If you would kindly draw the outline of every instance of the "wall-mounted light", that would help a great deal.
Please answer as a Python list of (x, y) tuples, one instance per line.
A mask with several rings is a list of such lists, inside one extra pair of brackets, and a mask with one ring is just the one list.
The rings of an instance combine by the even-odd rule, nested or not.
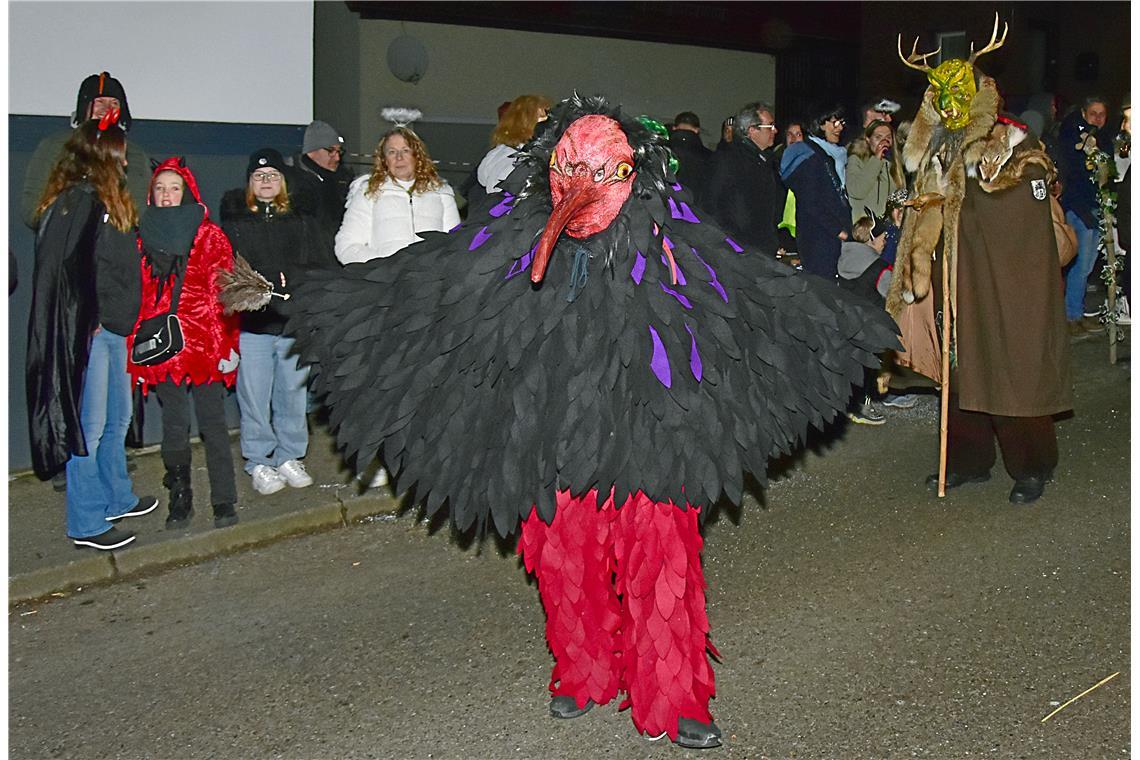
[(387, 50), (387, 63), (390, 70), (397, 79), (414, 84), (418, 83), (428, 69), (428, 55), (426, 49), (418, 39), (406, 34), (401, 34), (390, 43)]

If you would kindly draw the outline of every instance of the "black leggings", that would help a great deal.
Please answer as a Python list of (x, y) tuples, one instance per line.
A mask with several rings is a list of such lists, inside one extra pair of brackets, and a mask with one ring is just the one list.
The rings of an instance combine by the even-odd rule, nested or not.
[(171, 382), (161, 382), (155, 387), (163, 412), (163, 432), (161, 451), (163, 463), (169, 469), (179, 466), (189, 466), (191, 462), (190, 441), (189, 395), (193, 394), (195, 412), (200, 436), (204, 444), (210, 487), (210, 500), (212, 505), (236, 503), (237, 498), (232, 451), (225, 416), (224, 404), (226, 389), (222, 381), (195, 385), (176, 385)]
[(989, 471), (996, 462), (995, 437), (1002, 453), (1003, 463), (1008, 474), (1016, 480), (1031, 476), (1051, 475), (1058, 462), (1057, 440), (1052, 416), (1026, 417), (1014, 417), (960, 410), (957, 394), (951, 393), (948, 420), (948, 471), (969, 476), (980, 475)]

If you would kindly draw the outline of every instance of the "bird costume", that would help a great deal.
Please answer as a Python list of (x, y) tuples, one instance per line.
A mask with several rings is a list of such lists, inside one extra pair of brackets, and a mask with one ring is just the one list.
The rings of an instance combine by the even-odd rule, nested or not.
[(895, 345), (895, 326), (884, 312), (865, 306), (831, 284), (744, 249), (699, 211), (670, 168), (665, 140), (600, 97), (574, 96), (552, 109), (549, 127), (522, 149), (499, 204), (447, 233), (430, 233), (392, 258), (348, 266), (341, 272), (314, 272), (294, 293), (297, 305), (287, 328), (296, 337), (302, 361), (313, 364), (316, 391), (325, 398), (339, 446), (362, 468), (379, 452), (402, 489), (411, 487), (430, 516), (447, 504), (456, 527), (513, 534), (521, 523), (519, 550), (528, 571), (535, 573), (547, 618), (547, 639), (556, 660), (551, 679), (552, 714), (571, 718), (624, 692), (636, 729), (692, 747), (716, 746), (721, 740), (707, 705), (715, 690), (700, 554), (702, 509), (722, 497), (739, 502), (746, 470), (763, 482), (768, 458), (784, 454), (844, 408), (865, 367), (878, 366), (877, 352)]

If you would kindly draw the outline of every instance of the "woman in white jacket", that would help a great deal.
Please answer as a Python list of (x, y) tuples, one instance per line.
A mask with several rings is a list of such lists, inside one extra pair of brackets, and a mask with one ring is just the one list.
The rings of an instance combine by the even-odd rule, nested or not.
[(383, 136), (374, 153), (373, 173), (357, 178), (350, 186), (344, 218), (335, 240), (335, 255), (344, 265), (390, 256), (406, 246), (421, 239), (416, 233), (428, 231), (449, 231), (461, 222), (452, 188), (439, 176), (423, 142), (409, 128), (397, 127)]

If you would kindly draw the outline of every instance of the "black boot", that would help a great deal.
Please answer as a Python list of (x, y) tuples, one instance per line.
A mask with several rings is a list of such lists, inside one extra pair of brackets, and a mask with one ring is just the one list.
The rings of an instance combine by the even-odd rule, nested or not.
[(722, 732), (712, 720), (707, 724), (694, 719), (681, 717), (678, 722), (678, 733), (675, 742), (679, 746), (696, 749), (713, 748), (721, 745)]
[(213, 504), (214, 523), (216, 528), (221, 528), (236, 524), (239, 519), (235, 509), (235, 505), (231, 503)]
[(181, 529), (188, 526), (193, 512), (192, 504), (193, 500), (189, 465), (179, 465), (172, 467), (168, 467), (163, 479), (163, 485), (169, 489), (169, 514), (166, 520), (166, 529), (171, 530)]

